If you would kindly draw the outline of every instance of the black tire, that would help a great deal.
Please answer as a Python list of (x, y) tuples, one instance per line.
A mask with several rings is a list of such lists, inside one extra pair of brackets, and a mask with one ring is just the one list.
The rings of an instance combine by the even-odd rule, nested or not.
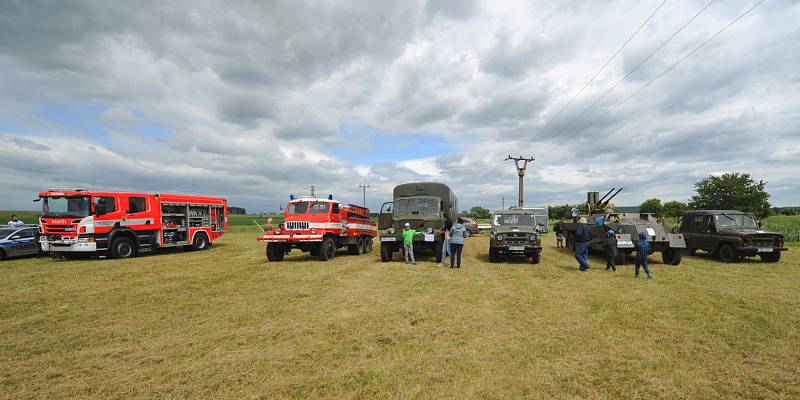
[(364, 253), (371, 253), (373, 249), (373, 241), (372, 237), (366, 237), (365, 240), (365, 248)]
[(500, 257), (498, 252), (490, 248), (489, 253), (489, 260), (491, 263), (495, 263), (499, 262)]
[(387, 244), (381, 244), (380, 249), (381, 257), (381, 261), (384, 262), (388, 262), (392, 260), (393, 252), (392, 248)]
[(615, 264), (618, 265), (625, 265), (627, 257), (627, 254), (623, 251), (618, 250), (617, 254), (615, 258)]
[(675, 266), (679, 265), (681, 261), (682, 257), (682, 251), (670, 248), (662, 251), (662, 259), (663, 263)]
[(116, 237), (111, 243), (109, 250), (109, 255), (111, 258), (118, 259), (131, 258), (136, 257), (137, 253), (136, 245), (132, 239), (125, 237)]
[(367, 253), (366, 252), (366, 245), (368, 238), (363, 236), (359, 238), (358, 243), (358, 253), (359, 255)]
[(726, 263), (734, 263), (739, 261), (739, 257), (736, 253), (732, 245), (728, 243), (723, 243), (720, 247), (718, 251), (718, 256), (720, 260)]
[(772, 263), (776, 263), (780, 260), (781, 256), (781, 252), (779, 251), (775, 251), (771, 253), (763, 253), (759, 254), (760, 259), (764, 262)]
[(333, 237), (327, 236), (323, 238), (320, 249), (320, 259), (323, 261), (327, 261), (332, 259), (335, 257), (336, 247)]
[(360, 249), (362, 245), (361, 242), (361, 238), (357, 238), (357, 243), (355, 244), (348, 244), (347, 246), (347, 250), (349, 255), (359, 255), (360, 253)]
[(208, 248), (209, 242), (208, 238), (205, 233), (196, 233), (193, 239), (192, 246), (192, 250), (203, 250)]
[(537, 252), (533, 254), (531, 258), (531, 263), (534, 264), (539, 264), (541, 260), (541, 253), (539, 252)]
[(278, 262), (284, 260), (285, 252), (283, 244), (279, 243), (267, 242), (266, 253), (268, 261), (273, 262)]

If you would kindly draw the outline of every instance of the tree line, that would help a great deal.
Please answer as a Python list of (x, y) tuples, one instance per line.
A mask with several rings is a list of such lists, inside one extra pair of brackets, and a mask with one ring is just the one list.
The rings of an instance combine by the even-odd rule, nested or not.
[[(647, 199), (639, 205), (640, 212), (652, 213), (658, 217), (669, 218), (679, 220), (687, 210), (701, 210), (705, 209), (726, 210), (738, 210), (752, 213), (762, 219), (771, 215), (773, 211), (768, 201), (770, 194), (765, 190), (766, 182), (762, 180), (757, 181), (746, 173), (727, 173), (717, 176), (710, 176), (694, 183), (695, 192), (688, 202), (674, 201), (668, 201), (664, 203), (658, 198)], [(549, 207), (549, 214), (550, 218), (570, 217), (573, 205), (565, 204), (565, 205)]]

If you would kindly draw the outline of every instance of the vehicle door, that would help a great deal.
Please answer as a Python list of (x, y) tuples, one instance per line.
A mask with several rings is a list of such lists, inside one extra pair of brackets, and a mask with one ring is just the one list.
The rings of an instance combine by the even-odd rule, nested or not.
[(719, 240), (717, 229), (715, 223), (715, 219), (713, 215), (702, 215), (702, 221), (698, 221), (700, 232), (699, 238), (700, 248), (706, 251), (714, 251), (717, 247)]
[(382, 205), (379, 217), (378, 224), (378, 230), (384, 230), (390, 228), (393, 224), (393, 208), (394, 202), (387, 202)]
[(11, 243), (8, 256), (17, 256), (35, 254), (39, 253), (39, 244), (37, 240), (38, 228), (25, 228), (19, 230), (11, 235), (9, 239)]
[(123, 205), (125, 212), (122, 218), (121, 226), (128, 227), (135, 230), (140, 230), (155, 229), (157, 221), (152, 210), (157, 206), (150, 196), (145, 196), (129, 195), (127, 201)]

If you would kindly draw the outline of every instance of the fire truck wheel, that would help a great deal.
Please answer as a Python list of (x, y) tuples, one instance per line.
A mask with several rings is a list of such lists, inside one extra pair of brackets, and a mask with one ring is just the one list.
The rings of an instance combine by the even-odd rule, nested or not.
[(367, 253), (366, 252), (366, 246), (367, 238), (362, 236), (362, 237), (359, 238), (358, 243), (358, 253), (359, 255)]
[(373, 241), (371, 237), (367, 237), (365, 241), (365, 253), (370, 253), (373, 249)]
[(118, 237), (113, 240), (111, 246), (109, 250), (109, 254), (111, 258), (119, 259), (126, 258), (130, 258), (135, 257), (137, 252), (135, 243), (130, 238), (124, 237)]
[(358, 237), (356, 241), (358, 243), (354, 244), (351, 244), (347, 245), (348, 253), (350, 255), (360, 255), (362, 251), (363, 247), (362, 237)]
[(320, 253), (320, 257), (322, 261), (327, 261), (335, 258), (336, 246), (332, 237), (326, 236), (323, 240), (321, 244)]
[(197, 233), (194, 238), (193, 240), (192, 247), (193, 250), (202, 250), (207, 248), (209, 244), (208, 239), (206, 235), (202, 233)]
[(268, 243), (266, 249), (266, 254), (268, 261), (282, 261), (285, 255), (284, 249), (282, 245), (278, 243)]
[(381, 260), (382, 262), (386, 262), (391, 261), (393, 253), (392, 248), (391, 250), (390, 245), (381, 244), (380, 249), (381, 256)]

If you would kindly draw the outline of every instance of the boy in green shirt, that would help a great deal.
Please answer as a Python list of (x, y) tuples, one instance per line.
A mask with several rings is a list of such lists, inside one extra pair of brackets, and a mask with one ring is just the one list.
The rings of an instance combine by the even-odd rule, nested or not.
[(410, 262), (416, 266), (416, 263), (414, 258), (413, 247), (413, 237), (422, 234), (422, 232), (418, 232), (410, 228), (410, 223), (405, 223), (403, 231), (403, 243), (405, 259), (405, 263), (408, 264), (410, 257)]

